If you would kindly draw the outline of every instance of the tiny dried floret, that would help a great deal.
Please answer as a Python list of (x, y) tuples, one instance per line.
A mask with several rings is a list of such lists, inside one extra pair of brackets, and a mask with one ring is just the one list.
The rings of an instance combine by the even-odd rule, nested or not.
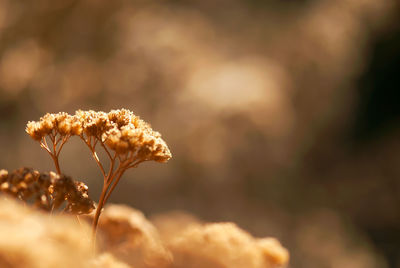
[(101, 137), (102, 133), (106, 131), (110, 128), (112, 127), (108, 119), (108, 117), (106, 113), (102, 112), (96, 112), (91, 110), (87, 111), (78, 110), (75, 114), (75, 120), (79, 121), (81, 124), (82, 129), (85, 134), (89, 136)]
[(44, 135), (45, 135), (42, 130), (40, 122), (29, 121), (27, 124), (26, 128), (26, 132), (35, 140), (41, 140)]
[(51, 132), (55, 126), (57, 122), (56, 121), (56, 116), (58, 115), (52, 114), (47, 113), (41, 118), (40, 123), (40, 129), (41, 129), (43, 133), (47, 134), (51, 133)]
[(110, 121), (116, 124), (118, 128), (120, 128), (131, 123), (135, 122), (135, 121), (138, 117), (133, 114), (132, 112), (126, 109), (121, 109), (119, 110), (112, 110), (108, 113), (108, 117)]

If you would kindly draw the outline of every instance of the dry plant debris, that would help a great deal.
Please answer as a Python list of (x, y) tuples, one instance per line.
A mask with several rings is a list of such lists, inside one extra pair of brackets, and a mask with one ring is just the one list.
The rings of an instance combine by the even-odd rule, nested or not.
[[(141, 162), (148, 161), (166, 162), (171, 158), (171, 154), (167, 145), (158, 132), (152, 130), (149, 124), (139, 118), (130, 111), (125, 109), (113, 110), (108, 113), (103, 112), (87, 111), (77, 110), (74, 116), (63, 112), (55, 114), (47, 114), (40, 118), (38, 122), (31, 121), (27, 123), (26, 132), (35, 140), (39, 141), (41, 147), (45, 149), (50, 155), (53, 160), (58, 173), (61, 174), (61, 170), (59, 162), (59, 155), (64, 145), (71, 136), (77, 136), (87, 145), (103, 176), (103, 187), (102, 191), (93, 221), (93, 238), (95, 238), (98, 221), (103, 207), (126, 170), (137, 167)], [(99, 146), (102, 148), (108, 157), (108, 170), (105, 169), (104, 165), (97, 156), (96, 150)]]
[(21, 168), (10, 173), (5, 169), (0, 170), (0, 191), (25, 202), (32, 202), (34, 206), (49, 211), (53, 211), (59, 209), (65, 204), (63, 211), (75, 214), (86, 214), (92, 212), (94, 209), (94, 202), (88, 197), (88, 188), (83, 182), (75, 181), (69, 177), (64, 175), (60, 175), (53, 172), (47, 173), (40, 173), (39, 171), (28, 168)]

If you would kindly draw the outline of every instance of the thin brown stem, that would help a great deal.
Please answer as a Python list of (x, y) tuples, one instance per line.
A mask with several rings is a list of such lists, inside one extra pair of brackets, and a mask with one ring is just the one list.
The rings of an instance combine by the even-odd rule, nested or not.
[[(102, 141), (99, 139), (101, 142), (100, 143), (103, 148), (107, 154), (110, 159), (112, 159), (113, 158), (110, 153), (109, 151)], [(115, 159), (115, 156), (114, 157)]]
[[(122, 169), (122, 164), (123, 163), (119, 162), (118, 167), (114, 170), (116, 171), (112, 171), (111, 175), (107, 177), (107, 182), (111, 184), (114, 179), (119, 173)], [(113, 162), (114, 166), (115, 164), (115, 158)]]
[[(112, 185), (105, 198), (105, 199), (104, 203), (105, 201), (106, 203), (109, 198), (111, 194), (115, 188), (119, 181), (126, 169), (124, 169), (126, 168), (122, 169), (116, 172), (116, 173), (114, 174), (118, 176), (114, 177), (114, 181)], [(112, 180), (109, 182), (111, 185)]]
[(62, 139), (61, 143), (58, 149), (58, 153), (57, 151), (56, 155), (58, 157), (61, 151), (61, 150), (66, 142), (69, 138), (69, 136), (64, 136)]
[(58, 174), (61, 174), (61, 171), (59, 163), (57, 150), (56, 137), (53, 135), (50, 136), (53, 146), (53, 152), (50, 154), (53, 160)]
[[(47, 144), (45, 137), (43, 137), (41, 143), (40, 141), (40, 146), (48, 152), (52, 159), (55, 165), (57, 173), (60, 174), (61, 174), (61, 171), (58, 159), (58, 154), (55, 154), (57, 153), (51, 151)], [(54, 145), (53, 148), (54, 150)]]
[(40, 142), (40, 146), (44, 149), (50, 154), (52, 154), (52, 153), (48, 147), (47, 144), (46, 144), (42, 142), (44, 141)]
[(107, 175), (106, 174), (104, 168), (99, 159), (96, 153), (94, 146), (92, 146), (91, 141), (91, 137), (88, 137), (87, 141), (82, 135), (80, 137), (89, 148), (92, 154), (92, 156), (99, 167), (101, 171), (104, 178), (106, 178)]
[(57, 139), (57, 136), (54, 136), (54, 143), (57, 147), (58, 143), (62, 140), (62, 137), (58, 137)]
[(115, 154), (113, 158), (110, 158), (110, 165), (109, 170), (107, 174), (107, 178), (105, 180), (106, 182), (110, 182), (108, 181), (112, 180), (113, 172), (115, 164), (116, 156), (117, 153), (115, 151)]
[(103, 175), (103, 177), (106, 177), (106, 174), (103, 166), (99, 159), (95, 150), (94, 149), (93, 147), (92, 151), (92, 155), (99, 167)]
[[(107, 200), (106, 195), (107, 197), (112, 189), (110, 191), (110, 186), (112, 182), (114, 177), (117, 173), (120, 167), (118, 167), (116, 172), (114, 172), (115, 161), (117, 156), (116, 152), (113, 158), (101, 140), (95, 139), (93, 146), (91, 138), (85, 139), (81, 136), (81, 138), (86, 144), (89, 148), (91, 152), (94, 159), (98, 165), (102, 173), (104, 178), (104, 182), (102, 191), (100, 196), (99, 201), (95, 214), (92, 227), (92, 239), (93, 249), (95, 248), (97, 228), (102, 209), (105, 205)], [(98, 141), (105, 150), (110, 160), (110, 165), (109, 170), (107, 174), (105, 172), (102, 164), (99, 159), (95, 150), (95, 147)]]
[(92, 240), (93, 248), (95, 247), (96, 239), (97, 228), (99, 220), (100, 215), (103, 207), (105, 203), (105, 199), (110, 183), (107, 183), (105, 180), (103, 186), (99, 201), (94, 218), (92, 228)]
[[(115, 174), (116, 176), (110, 190), (108, 192), (105, 198), (105, 203), (108, 200), (116, 186), (119, 182), (120, 179), (127, 169), (136, 167), (145, 160), (140, 160), (136, 162), (131, 164), (127, 163), (129, 164), (122, 163), (118, 168)], [(111, 184), (111, 181), (110, 182)]]
[(57, 150), (57, 146), (56, 141), (54, 136), (51, 140), (53, 145), (53, 154), (56, 154)]
[(140, 160), (134, 163), (129, 165), (126, 169), (135, 168), (141, 163), (147, 160)]
[(56, 169), (58, 174), (62, 174), (61, 173), (58, 157), (56, 155), (52, 154), (51, 155), (51, 156), (55, 165)]
[(47, 149), (49, 149), (47, 142), (46, 137), (43, 137), (42, 140), (42, 142)]

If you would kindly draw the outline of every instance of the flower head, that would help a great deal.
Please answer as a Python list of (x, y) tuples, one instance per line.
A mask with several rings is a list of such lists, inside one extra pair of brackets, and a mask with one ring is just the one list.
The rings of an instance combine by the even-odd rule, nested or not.
[[(122, 118), (116, 118), (114, 127), (103, 134), (102, 138), (110, 149), (115, 150), (117, 153), (122, 154), (130, 153), (137, 158), (144, 161), (149, 160), (153, 160), (159, 162), (166, 162), (172, 157), (168, 146), (162, 138), (160, 133), (152, 130), (149, 124), (132, 114), (128, 116), (125, 112), (120, 113)], [(115, 116), (116, 111), (111, 111), (113, 112), (112, 116)]]
[(41, 117), (39, 121), (29, 121), (26, 127), (26, 131), (32, 138), (36, 140), (40, 140), (47, 135), (52, 134), (50, 133), (56, 134), (60, 134), (60, 136), (65, 136), (80, 135), (82, 129), (81, 122), (77, 121), (75, 117), (68, 114), (64, 112), (61, 112), (56, 114), (50, 114), (48, 113)]
[(91, 111), (77, 111), (75, 115), (75, 120), (80, 121), (82, 125), (83, 132), (88, 136), (93, 136), (100, 139), (108, 148), (120, 155), (124, 155), (129, 154), (135, 158), (143, 161), (152, 160), (159, 162), (167, 162), (171, 157), (171, 153), (166, 143), (161, 137), (160, 133), (152, 130), (149, 124), (142, 120), (127, 109), (113, 110), (108, 113)]
[(121, 155), (125, 155), (129, 154), (132, 159), (143, 161), (153, 160), (159, 162), (167, 162), (171, 157), (171, 153), (166, 143), (161, 137), (160, 133), (152, 130), (151, 126), (127, 109), (121, 109), (117, 110), (112, 110), (108, 113), (90, 110), (86, 111), (80, 110), (76, 111), (74, 116), (64, 112), (53, 114), (47, 113), (37, 121), (31, 121), (27, 123), (26, 132), (34, 139), (39, 141), (47, 135), (51, 134), (55, 135), (59, 134), (62, 137), (78, 136), (93, 137), (103, 143), (110, 149)]
[[(102, 208), (126, 170), (133, 168), (145, 161), (167, 162), (172, 156), (166, 143), (161, 137), (160, 133), (152, 130), (151, 126), (127, 109), (113, 110), (108, 113), (102, 112), (77, 110), (73, 116), (63, 112), (56, 114), (46, 114), (37, 122), (28, 122), (26, 132), (34, 139), (39, 141), (41, 145), (51, 156), (55, 164), (58, 174), (61, 175), (58, 157), (65, 142), (72, 136), (79, 136), (89, 148), (103, 175), (104, 185), (93, 223), (93, 237), (95, 237), (98, 222)], [(67, 176), (62, 180), (57, 180), (56, 184), (48, 187), (56, 207), (65, 200), (71, 201), (65, 208), (70, 211), (77, 213), (85, 213), (92, 204), (88, 198), (85, 186), (80, 184), (74, 184)], [(99, 144), (103, 147), (110, 161), (110, 168), (107, 173), (96, 153), (96, 148)], [(14, 193), (17, 188), (9, 187), (9, 182), (0, 183), (0, 189)], [(43, 194), (38, 201), (41, 205), (46, 206), (50, 195)], [(52, 146), (48, 146), (46, 139), (50, 140)], [(66, 192), (73, 193), (67, 196), (62, 194)], [(6, 177), (2, 172), (0, 178)]]

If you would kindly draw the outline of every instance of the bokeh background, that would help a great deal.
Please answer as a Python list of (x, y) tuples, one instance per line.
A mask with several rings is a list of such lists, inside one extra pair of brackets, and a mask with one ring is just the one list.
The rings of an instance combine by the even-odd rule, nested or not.
[[(26, 1), (0, 0), (0, 167), (11, 170), (27, 165), (43, 171), (53, 170), (51, 159), (24, 131), (26, 121), (39, 119), (43, 113), (65, 111), (71, 113), (78, 109), (108, 110), (115, 108), (129, 108), (162, 133), (174, 156), (168, 164), (146, 163), (137, 169), (126, 173), (112, 197), (112, 202), (126, 203), (145, 212), (148, 216), (175, 210), (187, 211), (206, 221), (233, 221), (255, 236), (276, 236), (291, 253), (291, 267), (308, 268), (341, 267), (348, 268), (400, 267), (400, 6), (397, 0), (146, 0)], [(97, 200), (102, 182), (101, 176), (87, 149), (78, 139), (72, 138), (61, 154), (61, 167), (64, 172), (87, 183), (92, 197)]]

